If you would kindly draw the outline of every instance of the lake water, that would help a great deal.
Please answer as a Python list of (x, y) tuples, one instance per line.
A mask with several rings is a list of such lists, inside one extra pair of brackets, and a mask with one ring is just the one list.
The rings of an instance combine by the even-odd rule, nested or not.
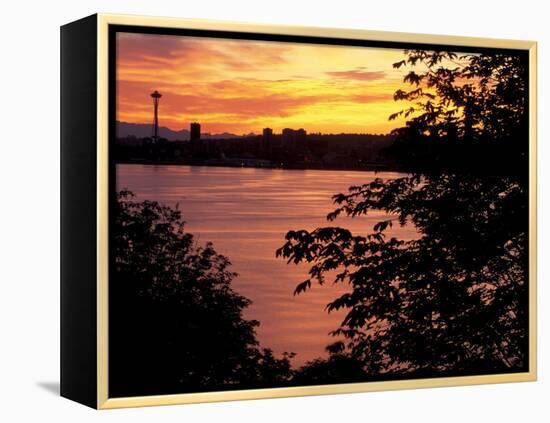
[[(257, 331), (261, 346), (272, 348), (277, 354), (288, 350), (297, 353), (292, 363), (299, 365), (314, 358), (326, 355), (324, 347), (336, 340), (327, 333), (337, 328), (344, 315), (342, 311), (329, 314), (324, 310), (326, 304), (348, 289), (341, 284), (313, 285), (311, 290), (293, 297), (294, 287), (307, 278), (308, 265), (286, 264), (286, 260), (275, 257), (275, 251), (285, 243), (284, 236), (288, 230), (299, 229), (311, 230), (321, 226), (341, 226), (361, 235), (371, 231), (374, 224), (385, 216), (380, 212), (374, 212), (368, 216), (351, 219), (343, 216), (330, 223), (326, 221), (326, 215), (334, 209), (330, 196), (346, 191), (349, 186), (367, 183), (377, 177), (385, 179), (403, 176), (399, 173), (379, 172), (268, 169), (164, 165), (117, 165), (117, 190), (126, 188), (134, 192), (137, 200), (155, 200), (168, 205), (178, 204), (186, 222), (186, 230), (194, 235), (200, 243), (211, 241), (218, 253), (226, 255), (232, 263), (232, 270), (240, 274), (233, 280), (233, 289), (254, 301), (246, 311), (245, 317), (259, 320), (261, 324)], [(405, 240), (415, 237), (414, 228), (394, 228), (392, 232)]]

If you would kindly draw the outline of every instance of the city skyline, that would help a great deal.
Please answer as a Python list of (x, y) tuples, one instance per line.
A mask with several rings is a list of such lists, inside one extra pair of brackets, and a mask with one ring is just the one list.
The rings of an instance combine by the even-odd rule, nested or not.
[[(341, 135), (377, 135), (388, 136), (392, 134), (388, 133), (355, 132), (318, 132), (310, 131), (304, 126), (274, 128), (267, 126), (257, 128), (251, 132), (241, 134), (228, 132), (211, 132), (203, 130), (203, 126), (201, 122), (189, 121), (179, 129), (175, 129), (159, 123), (158, 130), (165, 129), (175, 133), (183, 133), (185, 132), (191, 135), (192, 129), (195, 124), (199, 125), (199, 131), (201, 135), (206, 135), (213, 136), (217, 135), (224, 136), (230, 135), (243, 138), (253, 136), (259, 136), (263, 135), (266, 129), (271, 130), (272, 135), (283, 135), (286, 130), (299, 131), (303, 130), (308, 135), (320, 135), (324, 136)], [(151, 128), (151, 134), (154, 134), (154, 123), (142, 122), (128, 122), (116, 121), (117, 124), (143, 126), (147, 126)], [(135, 134), (128, 134), (128, 136), (134, 136), (141, 138)], [(154, 139), (154, 135), (150, 136), (146, 136)], [(159, 135), (159, 139), (164, 137)], [(125, 134), (120, 137), (124, 138)]]
[(402, 50), (388, 49), (190, 37), (180, 36), (119, 33), (117, 37), (117, 120), (132, 123), (150, 123), (151, 105), (149, 94), (155, 90), (162, 92), (160, 125), (176, 130), (187, 129), (190, 122), (200, 122), (204, 132), (244, 134), (255, 133), (267, 126), (281, 132), (283, 128), (307, 128), (308, 132), (335, 133), (387, 133), (403, 122), (388, 120), (388, 116), (402, 106), (394, 103), (393, 94), (401, 87), (405, 69), (393, 69), (392, 64), (404, 58)]

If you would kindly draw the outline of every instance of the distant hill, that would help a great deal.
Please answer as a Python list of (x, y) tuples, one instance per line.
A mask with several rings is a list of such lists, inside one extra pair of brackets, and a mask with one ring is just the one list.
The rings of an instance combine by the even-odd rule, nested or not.
[[(116, 121), (116, 134), (117, 138), (124, 138), (130, 136), (134, 136), (137, 138), (151, 137), (152, 133), (152, 124), (131, 123)], [(189, 140), (189, 130), (184, 129), (177, 131), (175, 131), (167, 127), (161, 126), (159, 129), (159, 137), (172, 141), (178, 140), (180, 141)], [(230, 133), (213, 134), (207, 133), (202, 133), (201, 138), (207, 139), (214, 138), (218, 139), (239, 138), (241, 136)]]

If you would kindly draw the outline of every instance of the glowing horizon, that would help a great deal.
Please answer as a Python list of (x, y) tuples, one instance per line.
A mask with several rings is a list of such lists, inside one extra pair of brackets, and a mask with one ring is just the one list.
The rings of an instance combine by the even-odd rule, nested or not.
[(202, 132), (218, 133), (227, 132), (236, 134), (261, 133), (262, 128), (269, 127), (279, 134), (285, 128), (304, 128), (310, 133), (387, 133), (405, 122), (388, 120), (389, 115), (403, 108), (404, 104), (396, 103), (393, 99), (394, 92), (403, 86), (404, 69), (394, 69), (391, 64), (405, 58), (401, 49), (374, 48), (191, 37), (184, 36), (118, 33), (116, 68), (117, 100), (116, 120), (122, 122), (148, 124), (152, 122), (152, 101), (149, 94), (158, 89), (162, 94), (159, 109), (159, 125), (175, 130), (188, 129), (190, 122), (200, 122)]

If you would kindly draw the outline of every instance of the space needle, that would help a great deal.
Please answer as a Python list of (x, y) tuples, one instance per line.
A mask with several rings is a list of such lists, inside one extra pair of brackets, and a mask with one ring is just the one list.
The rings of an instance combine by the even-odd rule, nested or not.
[(156, 89), (154, 92), (149, 95), (153, 98), (154, 113), (153, 124), (153, 143), (157, 143), (159, 138), (158, 135), (158, 109), (159, 101), (162, 96)]

